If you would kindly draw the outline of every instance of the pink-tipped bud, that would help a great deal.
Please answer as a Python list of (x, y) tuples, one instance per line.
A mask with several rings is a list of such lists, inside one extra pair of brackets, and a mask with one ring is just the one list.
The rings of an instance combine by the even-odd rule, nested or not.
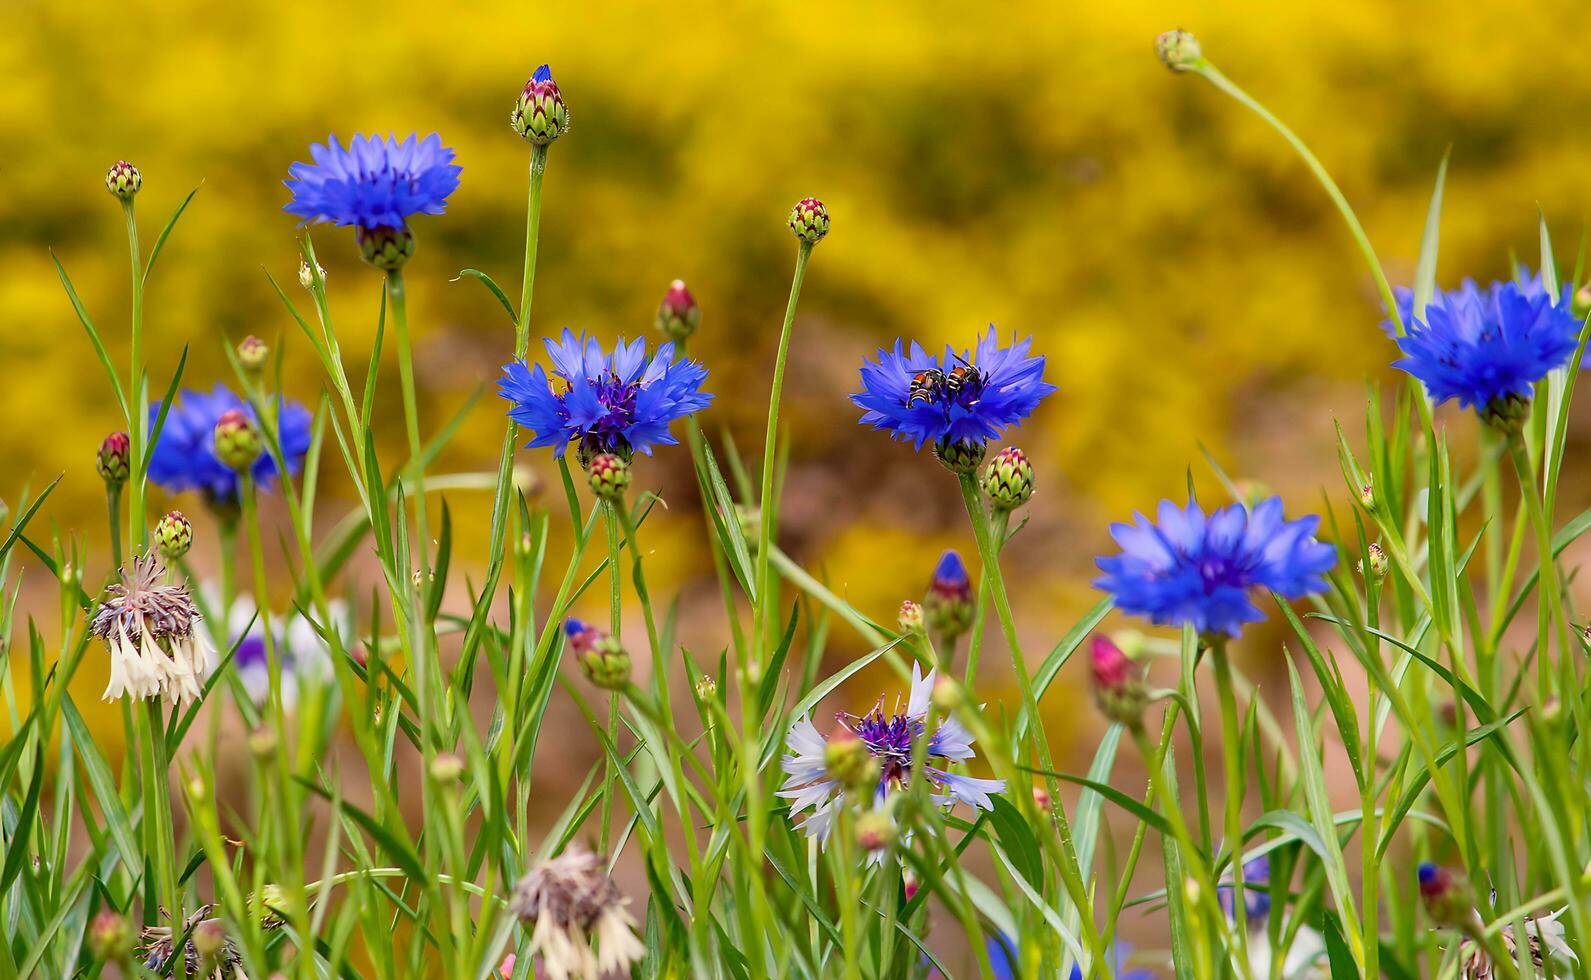
[(1473, 890), (1463, 873), (1429, 862), (1420, 863), (1417, 871), (1420, 895), (1429, 916), (1437, 923), (1450, 926), (1466, 926), (1476, 919)]
[(511, 126), (522, 138), (536, 145), (545, 146), (553, 142), (569, 128), (569, 114), (559, 88), (553, 78), (548, 65), (541, 65), (524, 86), (521, 95), (511, 111)]
[(1043, 786), (1035, 785), (1032, 791), (1035, 804), (1039, 811), (1045, 813), (1049, 811), (1052, 804), (1052, 798), (1048, 792)]
[(263, 452), (263, 442), (260, 432), (245, 413), (236, 408), (223, 413), (217, 421), (214, 430), (214, 450), (217, 459), (228, 468), (239, 472), (250, 469)]
[(656, 318), (656, 326), (665, 336), (676, 342), (684, 341), (692, 335), (700, 325), (702, 312), (683, 280), (676, 279), (672, 283), (659, 308)]
[(830, 228), (830, 218), (825, 206), (819, 199), (809, 197), (798, 202), (791, 211), (788, 222), (791, 229), (799, 239), (808, 244), (814, 245), (825, 237)]
[(268, 345), (261, 339), (253, 335), (247, 335), (238, 345), (236, 351), (239, 362), (244, 369), (251, 372), (258, 372), (262, 370), (268, 361), (270, 351)]
[(1148, 698), (1140, 670), (1108, 636), (1096, 633), (1091, 644), (1091, 667), (1094, 697), (1100, 710), (1109, 720), (1133, 727), (1141, 725)]
[(130, 474), (130, 440), (125, 432), (114, 432), (105, 437), (96, 457), (96, 468), (109, 490), (117, 490), (125, 483)]
[(130, 200), (141, 189), (142, 179), (139, 169), (125, 160), (120, 160), (110, 168), (106, 176), (106, 185), (109, 192), (123, 200)]

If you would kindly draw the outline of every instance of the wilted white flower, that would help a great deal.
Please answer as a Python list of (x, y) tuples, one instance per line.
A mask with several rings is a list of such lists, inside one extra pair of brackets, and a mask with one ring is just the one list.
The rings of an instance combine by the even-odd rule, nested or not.
[(160, 696), (179, 706), (200, 697), (200, 680), (214, 668), (215, 651), (205, 631), (199, 628), (200, 615), (185, 586), (161, 584), (165, 569), (155, 554), (134, 557), (122, 569), (122, 581), (111, 586), (91, 622), (91, 632), (104, 640), (111, 657), (111, 677), (102, 698), (109, 701), (127, 695), (140, 700)]
[[(1579, 962), (1577, 956), (1565, 939), (1565, 928), (1557, 919), (1565, 909), (1561, 909), (1551, 915), (1538, 918), (1525, 916), (1524, 925), (1531, 961), (1537, 969), (1543, 967), (1548, 955), (1553, 959), (1553, 975), (1575, 975)], [(1498, 974), (1491, 959), (1480, 946), (1467, 939), (1460, 945), (1460, 980), (1493, 980)], [(1504, 952), (1511, 958), (1518, 958), (1513, 923), (1502, 927), (1500, 935)]]
[(595, 980), (613, 970), (624, 970), (645, 955), (645, 948), (635, 933), (635, 921), (624, 908), (625, 900), (595, 854), (576, 843), (559, 856), (542, 862), (522, 878), (513, 892), (510, 908), (523, 924), (531, 928), (530, 951), (541, 956), (546, 975), (553, 980)]

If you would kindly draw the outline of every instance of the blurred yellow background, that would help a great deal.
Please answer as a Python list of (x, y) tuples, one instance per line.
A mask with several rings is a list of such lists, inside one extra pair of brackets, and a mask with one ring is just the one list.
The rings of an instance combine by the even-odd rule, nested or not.
[[(447, 215), (416, 221), (419, 251), (408, 272), (428, 433), (485, 387), (439, 470), (490, 470), (502, 432), (502, 404), (491, 389), (513, 337), (493, 299), (457, 271), (478, 266), (517, 293), (528, 148), (510, 131), (507, 114), (530, 71), (549, 61), (571, 109), (572, 131), (552, 147), (533, 326), (539, 335), (569, 325), (603, 336), (647, 334), (668, 281), (684, 277), (706, 312), (692, 351), (711, 367), (706, 432), (756, 454), (794, 246), (784, 216), (800, 196), (823, 197), (834, 222), (807, 275), (785, 404), (793, 438), (783, 544), (866, 612), (889, 621), (901, 598), (918, 596), (940, 548), (971, 548), (954, 483), (931, 458), (857, 427), (849, 400), (861, 358), (899, 336), (965, 344), (986, 324), (1032, 336), (1060, 390), (1014, 438), (1034, 457), (1040, 488), (1011, 554), (1032, 649), (1046, 649), (1093, 597), (1087, 583), (1110, 521), (1183, 491), (1190, 466), (1212, 500), (1220, 494), (1198, 454), (1201, 442), (1233, 473), (1283, 491), (1293, 513), (1320, 509), (1322, 486), (1339, 496), (1331, 419), (1359, 431), (1365, 373), (1384, 374), (1393, 356), (1364, 267), (1318, 186), (1273, 132), (1197, 78), (1173, 76), (1153, 56), (1154, 34), (1177, 25), (1195, 31), (1213, 61), (1296, 127), (1354, 201), (1395, 282), (1408, 281), (1437, 162), (1452, 147), (1439, 279), (1505, 277), (1510, 251), (1534, 261), (1538, 205), (1571, 259), (1584, 210), (1591, 77), (1574, 40), (1576, 5), (1500, 3), (1167, 4), (943, 3), (335, 4), (9, 2), (0, 16), (0, 403), (5, 455), (0, 497), (67, 475), (44, 515), (89, 540), (104, 571), (103, 494), (91, 461), (102, 434), (117, 426), (111, 397), (48, 260), (54, 249), (123, 362), (128, 285), (122, 223), (101, 177), (122, 156), (144, 171), (138, 203), (146, 244), (189, 189), (202, 187), (153, 275), (146, 316), (154, 384), (162, 388), (189, 343), (188, 385), (227, 378), (223, 346), (251, 332), (287, 349), (287, 393), (312, 403), (319, 370), (265, 278), (270, 271), (297, 300), (295, 220), (282, 212), (286, 168), (329, 134), (440, 132), (465, 169)], [(720, 634), (686, 451), (640, 463), (637, 479), (675, 502), (653, 530), (654, 593), (688, 592), (682, 636), (710, 647)], [(343, 229), (316, 232), (351, 373), (362, 378), (380, 286)], [(489, 496), (453, 495), (459, 562), (479, 575)], [(403, 437), (390, 343), (382, 438), (395, 458)], [(319, 512), (328, 524), (354, 505), (331, 477)], [(550, 476), (548, 455), (522, 451), (520, 459)], [(856, 646), (836, 628), (836, 657)]]

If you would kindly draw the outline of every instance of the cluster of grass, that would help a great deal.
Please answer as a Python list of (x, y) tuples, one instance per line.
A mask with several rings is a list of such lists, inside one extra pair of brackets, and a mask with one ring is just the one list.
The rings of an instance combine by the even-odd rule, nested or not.
[[(675, 642), (679, 606), (649, 593), (644, 460), (631, 493), (593, 495), (560, 456), (561, 498), (545, 504), (516, 490), (513, 461), (523, 435), (511, 421), (503, 435), (484, 570), (463, 573), (447, 498), (457, 481), (432, 466), (460, 419), (433, 425), (418, 414), (403, 267), (389, 268), (379, 310), (333, 311), (310, 236), (301, 238), (308, 302), (275, 288), (324, 370), (301, 475), (276, 482), (288, 523), (262, 527), (256, 482), (245, 473), (222, 541), (223, 581), (213, 600), (192, 584), (221, 660), (196, 702), (120, 699), (127, 751), (117, 772), (93, 739), (67, 687), (84, 658), (104, 655), (89, 624), (121, 559), (153, 548), (146, 492), (151, 452), (184, 375), (151, 380), (142, 359), (142, 289), (188, 201), (141, 254), (134, 197), (123, 198), (132, 257), (131, 364), (115, 365), (63, 267), (59, 276), (98, 356), (128, 432), (128, 475), (109, 492), (108, 563), (91, 533), (46, 539), (33, 521), (53, 487), (21, 500), (0, 545), (8, 739), (1, 750), (0, 976), (159, 975), (526, 978), (548, 958), (539, 916), (515, 887), (577, 842), (644, 870), (645, 894), (631, 895), (645, 954), (633, 971), (644, 977), (906, 977), (958, 972), (943, 951), (965, 948), (966, 975), (1113, 976), (1148, 966), (1189, 976), (1430, 976), (1466, 963), (1524, 976), (1582, 969), (1513, 937), (1558, 935), (1572, 952), (1591, 934), (1586, 756), (1577, 736), (1591, 714), (1579, 671), (1584, 649), (1559, 555), (1591, 526), (1591, 510), (1559, 525), (1557, 499), (1575, 372), (1554, 371), (1513, 435), (1487, 431), (1472, 473), (1458, 470), (1424, 390), (1371, 391), (1362, 438), (1341, 438), (1344, 489), (1325, 500), (1326, 526), (1342, 557), (1311, 610), (1275, 603), (1297, 636), (1287, 647), (1289, 717), (1273, 716), (1218, 644), (1193, 632), (1148, 648), (1180, 663), (1177, 688), (1154, 693), (1146, 718), (1121, 715), (1082, 775), (1056, 769), (1038, 708), (1057, 676), (1111, 610), (1103, 600), (1042, 655), (1027, 656), (1000, 569), (1001, 548), (1024, 528), (960, 472), (978, 581), (961, 680), (950, 679), (954, 646), (854, 608), (779, 550), (782, 379), (815, 239), (802, 236), (772, 381), (765, 442), (757, 466), (686, 419), (686, 443), (702, 507), (723, 600), (725, 649), (693, 651)], [(891, 666), (905, 689), (917, 664), (942, 670), (882, 824), (870, 806), (841, 805), (826, 843), (804, 833), (779, 792), (790, 727), (874, 661)], [(543, 729), (553, 698), (575, 704), (604, 755), (550, 825), (532, 821), (537, 767), (572, 734)], [(923, 764), (934, 732), (951, 721), (976, 737), (982, 763), (1006, 784), (988, 808), (945, 808)], [(482, 270), (469, 269), (501, 305), (516, 359), (530, 351), (543, 173), (557, 152), (533, 146), (519, 299)], [(607, 592), (619, 644), (652, 653), (653, 670), (583, 671), (563, 625), (578, 601)], [(280, 354), (271, 365), (231, 362), (277, 472), (294, 471), (281, 442)], [(1297, 149), (1340, 209), (1392, 310), (1393, 293), (1352, 211), (1313, 155), (1271, 115), (1196, 54), (1179, 63), (1265, 117)], [(268, 691), (255, 698), (232, 663), (242, 639), (225, 628), (239, 580), (248, 581), (266, 647)], [(285, 696), (279, 620), (293, 613), (312, 623), (333, 669)], [(407, 456), (385, 460), (377, 450), (379, 352), (397, 348)], [(1422, 908), (1414, 862), (1434, 861), (1475, 884), (1475, 909)], [(350, 632), (337, 627), (337, 583), (358, 551), (373, 552), (381, 577)], [(19, 619), (16, 583), (30, 565), (60, 584), (59, 624)], [(321, 468), (341, 466), (358, 504), (329, 534), (315, 534)], [(980, 705), (975, 673), (985, 646), (1009, 653), (1021, 699)], [(338, 344), (338, 317), (375, 316), (376, 354), (356, 384)], [(1416, 311), (1434, 295), (1442, 180), (1439, 173), (1414, 289)], [(1125, 956), (1114, 938), (1126, 915), (1164, 923), (1165, 943)], [(830, 631), (855, 631), (872, 650), (834, 673), (820, 672)], [(1337, 810), (1322, 761), (1327, 745), (1347, 759), (1357, 802)], [(218, 751), (219, 718), (234, 711), (251, 729), (246, 755)], [(1141, 756), (1152, 785), (1129, 787), (1115, 769), (1124, 750)], [(264, 574), (274, 549), (297, 571), (285, 586)], [(1542, 272), (1555, 295), (1559, 269), (1543, 231)], [(1152, 840), (1162, 853), (1163, 880), (1140, 860)], [(1199, 692), (1215, 687), (1220, 717), (1206, 718)], [(644, 629), (626, 629), (620, 608), (634, 601)], [(1355, 693), (1344, 667), (1362, 669), (1367, 690)], [(553, 545), (557, 523), (573, 534), (567, 552)], [(1265, 877), (1232, 874), (1264, 856)], [(854, 760), (825, 756), (838, 780)], [(238, 799), (217, 791), (242, 773)]]

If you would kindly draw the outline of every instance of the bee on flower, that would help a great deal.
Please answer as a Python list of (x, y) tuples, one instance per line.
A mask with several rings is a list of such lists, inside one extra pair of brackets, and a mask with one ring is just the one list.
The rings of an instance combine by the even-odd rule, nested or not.
[(185, 585), (164, 584), (165, 569), (157, 556), (152, 554), (133, 557), (123, 568), (121, 581), (110, 586), (92, 619), (90, 630), (104, 641), (111, 656), (111, 676), (102, 699), (111, 701), (127, 695), (139, 700), (159, 696), (178, 706), (199, 698), (201, 680), (214, 668), (215, 650), (205, 630), (200, 625), (201, 616)]
[[(912, 777), (914, 741), (924, 732), (937, 672), (931, 669), (924, 677), (913, 664), (910, 694), (904, 711), (884, 712), (881, 699), (867, 715), (838, 714), (841, 731), (857, 741), (877, 765), (877, 780), (869, 807), (883, 804), (891, 792), (904, 788)], [(845, 803), (845, 790), (831, 772), (831, 742), (820, 733), (807, 715), (792, 724), (786, 739), (790, 752), (783, 757), (782, 767), (787, 777), (778, 795), (791, 801), (791, 816), (813, 807), (801, 826), (806, 834), (826, 841), (836, 812)], [(946, 764), (973, 759), (973, 735), (952, 717), (942, 718), (927, 740), (923, 776), (934, 791), (933, 802), (948, 807), (958, 802), (986, 810), (994, 808), (991, 795), (1005, 791), (1005, 780), (980, 778), (949, 772)]]

